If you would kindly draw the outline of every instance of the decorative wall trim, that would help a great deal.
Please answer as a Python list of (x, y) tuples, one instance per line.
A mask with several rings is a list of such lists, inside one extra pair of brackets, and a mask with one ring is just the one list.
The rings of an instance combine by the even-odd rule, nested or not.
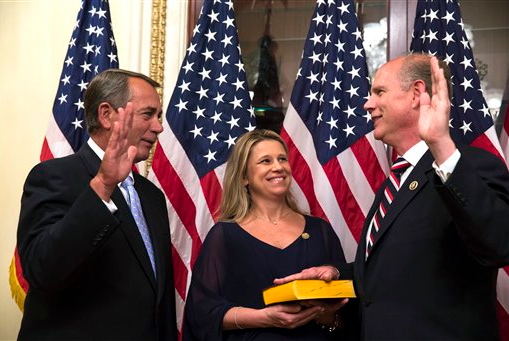
[[(159, 89), (157, 89), (161, 99), (163, 95), (164, 79), (164, 73), (166, 26), (166, 0), (152, 0), (151, 38), (150, 57), (150, 77), (156, 81), (161, 85)], [(146, 162), (145, 173), (144, 175), (147, 176), (152, 164), (153, 155), (156, 143), (155, 143), (150, 152), (149, 157)]]

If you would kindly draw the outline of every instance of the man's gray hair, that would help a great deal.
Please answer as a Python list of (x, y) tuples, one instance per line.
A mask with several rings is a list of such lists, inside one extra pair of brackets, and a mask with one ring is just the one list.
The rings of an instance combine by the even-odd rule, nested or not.
[[(431, 55), (418, 53), (414, 53), (403, 57), (403, 63), (398, 75), (402, 90), (408, 90), (415, 80), (420, 80), (424, 81), (426, 88), (426, 92), (432, 97), (432, 87), (430, 63)], [(440, 68), (444, 70), (444, 75), (448, 86), (449, 98), (451, 99), (453, 94), (452, 93), (451, 72), (447, 64), (442, 59), (438, 58)]]
[(91, 134), (95, 131), (100, 128), (100, 124), (98, 120), (98, 109), (101, 103), (107, 102), (116, 110), (126, 105), (131, 98), (131, 93), (129, 85), (129, 78), (139, 78), (144, 80), (155, 88), (160, 87), (159, 83), (147, 76), (140, 73), (119, 69), (108, 69), (98, 74), (89, 85), (85, 93), (84, 99), (85, 117), (88, 133)]

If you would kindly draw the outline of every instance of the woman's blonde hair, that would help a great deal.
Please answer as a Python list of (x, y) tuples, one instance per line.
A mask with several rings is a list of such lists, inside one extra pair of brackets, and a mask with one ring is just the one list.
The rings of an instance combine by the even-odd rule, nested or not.
[[(248, 214), (252, 204), (248, 189), (243, 182), (247, 174), (247, 165), (249, 157), (254, 146), (261, 141), (272, 140), (279, 142), (283, 147), (288, 155), (288, 149), (282, 138), (276, 133), (272, 131), (263, 129), (256, 129), (241, 136), (237, 141), (228, 159), (223, 181), (223, 190), (219, 212), (218, 220), (227, 221), (242, 221)], [(292, 210), (301, 213), (293, 196), (289, 190), (285, 198), (287, 204)]]

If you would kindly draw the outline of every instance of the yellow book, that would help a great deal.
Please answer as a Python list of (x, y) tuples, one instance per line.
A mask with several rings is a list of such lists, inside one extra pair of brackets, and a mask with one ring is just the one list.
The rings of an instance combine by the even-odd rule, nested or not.
[(338, 298), (352, 298), (356, 297), (352, 280), (333, 280), (329, 282), (326, 282), (322, 280), (294, 280), (294, 281), (283, 284), (270, 287), (263, 291), (263, 296), (265, 304), (267, 305), (275, 303), (285, 302), (298, 300)]

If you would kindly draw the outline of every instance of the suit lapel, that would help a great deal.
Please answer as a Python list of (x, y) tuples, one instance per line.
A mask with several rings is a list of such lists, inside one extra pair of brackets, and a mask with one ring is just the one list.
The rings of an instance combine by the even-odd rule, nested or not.
[[(156, 292), (156, 282), (147, 252), (137, 226), (125, 199), (118, 186), (114, 191), (111, 198), (117, 207), (118, 211), (116, 213), (122, 222), (119, 226), (119, 228), (124, 234), (153, 288)], [(99, 157), (95, 153), (86, 142), (77, 153), (82, 160), (85, 167), (92, 178), (96, 175), (99, 169), (101, 161)], [(142, 209), (146, 209), (144, 205)]]
[[(377, 244), (381, 243), (385, 234), (392, 227), (393, 223), (404, 209), (428, 182), (428, 178), (426, 174), (432, 167), (433, 158), (429, 150), (423, 155), (423, 156), (414, 168), (405, 181), (396, 195), (385, 217), (381, 223), (380, 229), (376, 236), (368, 261), (376, 252)], [(373, 214), (378, 205), (370, 211), (370, 218)], [(378, 200), (381, 193), (377, 193), (377, 198)], [(371, 220), (365, 222), (369, 224)], [(363, 232), (365, 242), (365, 231), (364, 234)]]
[(364, 274), (366, 263), (366, 238), (369, 225), (379, 205), (381, 200), (382, 192), (380, 189), (385, 188), (388, 179), (386, 179), (376, 194), (372, 205), (365, 220), (357, 249), (355, 262), (354, 263), (354, 270), (356, 281), (356, 290), (360, 292), (358, 296), (363, 296), (364, 285), (363, 287)]
[(85, 143), (76, 154), (79, 156), (83, 163), (85, 167), (85, 168), (92, 179), (95, 175), (96, 175), (99, 169), (101, 161), (100, 159), (91, 148), (88, 144), (89, 143)]

